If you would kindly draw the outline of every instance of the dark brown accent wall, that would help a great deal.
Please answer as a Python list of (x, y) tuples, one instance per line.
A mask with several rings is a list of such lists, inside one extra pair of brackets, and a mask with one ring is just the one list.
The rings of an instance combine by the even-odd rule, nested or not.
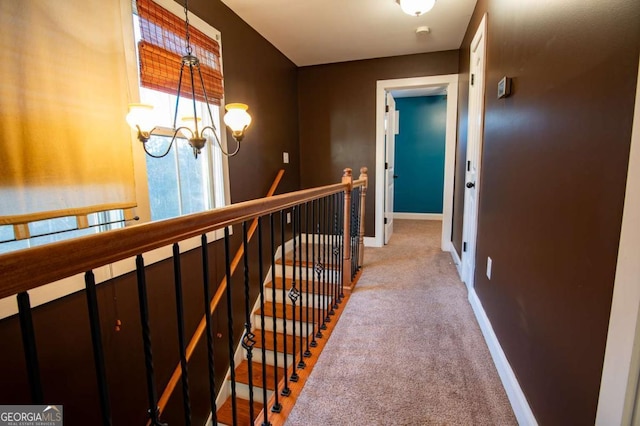
[(354, 168), (354, 176), (359, 176), (359, 167), (368, 166), (370, 190), (367, 194), (365, 235), (374, 236), (376, 149), (375, 117), (376, 103), (376, 81), (381, 80), (449, 74), (456, 74), (458, 70), (458, 51), (446, 51), (442, 52), (373, 59), (299, 68), (299, 107), (301, 184), (304, 188), (333, 183), (341, 175), (344, 168), (349, 167)]
[[(470, 41), (484, 12), (488, 13), (488, 23), (484, 142), (480, 191), (475, 288), (499, 340), (540, 425), (593, 424), (595, 419), (615, 272), (629, 152), (640, 44), (640, 4), (637, 0), (537, 2), (502, 0), (479, 0), (461, 49), (461, 86), (457, 188), (462, 184), (466, 139), (468, 60)], [(503, 76), (513, 77), (513, 96), (500, 100), (496, 99), (496, 85)], [(461, 191), (456, 191), (456, 248), (461, 246)], [(487, 256), (493, 259), (492, 280), (486, 278)]]

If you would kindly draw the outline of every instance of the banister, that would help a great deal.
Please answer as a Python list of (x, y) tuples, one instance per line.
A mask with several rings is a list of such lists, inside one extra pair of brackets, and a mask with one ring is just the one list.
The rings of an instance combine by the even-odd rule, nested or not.
[(348, 185), (339, 183), (235, 204), (210, 211), (193, 214), (170, 219), (147, 223), (17, 251), (0, 255), (0, 276), (2, 280), (0, 287), (0, 299), (10, 296), (118, 261), (190, 238), (264, 215), (288, 208), (292, 206), (346, 190)]

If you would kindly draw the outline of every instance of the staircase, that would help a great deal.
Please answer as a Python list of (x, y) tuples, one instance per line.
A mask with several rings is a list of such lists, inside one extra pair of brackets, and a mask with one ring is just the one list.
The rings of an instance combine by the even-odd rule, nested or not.
[[(306, 379), (328, 337), (331, 327), (337, 318), (331, 305), (338, 306), (334, 301), (340, 293), (339, 254), (328, 251), (335, 241), (316, 236), (317, 244), (304, 244), (312, 238), (301, 235), (295, 246), (296, 252), (294, 264), (293, 244), (291, 240), (287, 245), (287, 250), (283, 260), (279, 248), (274, 264), (274, 275), (270, 270), (263, 285), (264, 303), (256, 302), (252, 316), (252, 331), (255, 344), (252, 349), (252, 360), (248, 361), (246, 348), (239, 346), (235, 359), (236, 422), (233, 421), (231, 388), (232, 384), (231, 373), (227, 376), (218, 398), (217, 422), (221, 425), (251, 425), (259, 418), (261, 422), (264, 416), (261, 412), (265, 404), (265, 382), (268, 410), (275, 402), (275, 392), (278, 388), (278, 403), (284, 407), (283, 420), (295, 401), (294, 386), (298, 393), (303, 384), (302, 376)], [(299, 294), (294, 305), (289, 292), (293, 286), (294, 268), (296, 285)], [(269, 419), (273, 425), (276, 414), (269, 411)], [(250, 392), (253, 393), (253, 411), (250, 406)], [(323, 267), (318, 267), (318, 263), (328, 263)], [(283, 396), (287, 389), (292, 395)], [(330, 263), (323, 261), (331, 257)], [(263, 369), (263, 355), (266, 361)], [(285, 365), (287, 374), (285, 383)]]

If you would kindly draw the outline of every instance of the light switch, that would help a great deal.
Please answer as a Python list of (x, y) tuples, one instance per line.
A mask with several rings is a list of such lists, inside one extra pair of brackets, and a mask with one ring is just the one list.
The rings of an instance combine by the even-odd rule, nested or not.
[(487, 257), (487, 264), (486, 273), (487, 277), (490, 281), (491, 278), (492, 266), (492, 259), (489, 257)]
[(290, 163), (289, 162), (289, 156), (288, 152), (283, 152), (283, 162), (286, 164)]

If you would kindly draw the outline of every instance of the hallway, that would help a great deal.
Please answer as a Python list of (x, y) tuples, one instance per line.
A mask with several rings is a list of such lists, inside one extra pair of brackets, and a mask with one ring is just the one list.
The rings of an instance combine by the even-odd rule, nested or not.
[(287, 421), (287, 425), (350, 425), (355, 424), (378, 425), (512, 425), (517, 424), (484, 340), (467, 299), (466, 289), (460, 281), (450, 255), (440, 250), (441, 222), (396, 220), (394, 233), (389, 244), (383, 248), (366, 248), (363, 274)]

